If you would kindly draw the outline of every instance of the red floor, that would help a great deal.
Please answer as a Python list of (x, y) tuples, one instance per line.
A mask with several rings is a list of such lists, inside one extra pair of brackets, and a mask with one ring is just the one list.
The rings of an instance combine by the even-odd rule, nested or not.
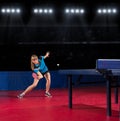
[(28, 94), (22, 99), (15, 98), (17, 97), (15, 96), (21, 92), (22, 91), (0, 91), (0, 121), (120, 121), (120, 113), (119, 104), (114, 104), (114, 94), (112, 90), (112, 116), (110, 117), (109, 118), (106, 114), (106, 92), (105, 87), (97, 87), (93, 86), (95, 87), (88, 87), (74, 88), (73, 91), (73, 109), (69, 109), (68, 106), (68, 93), (67, 89), (51, 89), (51, 92), (53, 96), (52, 98), (48, 98), (44, 96), (44, 90), (34, 90)]

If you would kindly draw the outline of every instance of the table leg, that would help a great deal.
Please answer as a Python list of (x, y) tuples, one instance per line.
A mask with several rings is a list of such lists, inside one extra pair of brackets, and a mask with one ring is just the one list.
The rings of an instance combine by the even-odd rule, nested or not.
[(106, 86), (107, 84), (107, 115), (110, 116), (111, 116), (111, 84), (110, 80), (107, 80), (106, 84), (107, 82)]
[(68, 75), (68, 96), (69, 104), (69, 108), (72, 108), (72, 75)]
[(115, 103), (118, 104), (118, 88), (119, 82), (118, 84), (119, 80), (119, 78), (120, 77), (116, 76), (115, 80), (116, 82), (116, 83), (115, 87), (116, 85), (115, 90)]
[(118, 104), (118, 87), (116, 87), (115, 90), (115, 103)]

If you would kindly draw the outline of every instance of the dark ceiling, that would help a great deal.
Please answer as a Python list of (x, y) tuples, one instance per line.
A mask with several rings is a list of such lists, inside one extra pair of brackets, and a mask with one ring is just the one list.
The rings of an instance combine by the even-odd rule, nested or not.
[[(21, 5), (25, 10), (22, 15), (22, 19), (26, 26), (21, 26), (13, 21), (14, 26), (8, 26), (12, 19), (8, 18), (5, 24), (6, 26), (1, 25), (0, 32), (0, 56), (1, 54), (0, 61), (0, 70), (30, 70), (29, 61), (31, 54), (35, 53), (39, 55), (49, 50), (51, 53), (51, 59), (48, 63), (49, 69), (55, 69), (57, 68), (56, 64), (59, 63), (61, 64), (60, 68), (93, 68), (97, 58), (120, 58), (120, 33), (119, 26), (114, 25), (110, 24), (110, 26), (91, 26), (93, 21), (94, 15), (94, 10), (99, 6), (112, 6), (120, 8), (120, 1), (114, 0), (97, 0), (95, 1), (89, 0), (36, 0), (0, 0), (0, 6), (9, 5), (7, 6)], [(88, 9), (90, 14), (87, 14), (87, 18), (85, 18), (90, 26), (67, 26), (50, 26), (45, 26), (44, 28), (40, 26), (36, 26), (36, 28), (33, 26), (27, 26), (31, 18), (31, 14), (30, 12), (31, 8), (35, 6), (50, 6), (54, 7), (57, 11), (61, 10), (66, 6), (70, 5), (71, 6), (83, 6)], [(117, 17), (117, 22), (120, 22), (119, 13)], [(60, 21), (61, 16), (57, 15), (57, 20)], [(63, 44), (67, 42), (71, 44)], [(72, 44), (76, 42), (80, 44)], [(33, 20), (33, 25), (36, 24)], [(27, 42), (29, 44), (23, 44)], [(0, 20), (2, 18), (0, 15)], [(110, 22), (112, 21), (110, 18)], [(1, 21), (1, 23), (5, 21)], [(16, 24), (19, 26), (15, 26)]]

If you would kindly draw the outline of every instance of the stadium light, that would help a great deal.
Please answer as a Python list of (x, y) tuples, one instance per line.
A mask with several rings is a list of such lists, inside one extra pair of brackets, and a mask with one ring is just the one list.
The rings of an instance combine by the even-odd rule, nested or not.
[(50, 14), (54, 12), (53, 11), (52, 9), (49, 9), (49, 12)]
[(111, 14), (112, 15), (117, 13), (117, 9), (115, 8), (99, 8), (97, 11), (98, 14), (103, 14), (101, 15), (106, 14)]
[(113, 9), (112, 11), (113, 13), (117, 13), (117, 9)]
[(76, 15), (83, 14), (85, 13), (85, 10), (84, 9), (72, 8), (66, 8), (65, 11), (66, 14), (73, 14), (75, 15), (78, 14)]
[(34, 8), (33, 11), (34, 14), (52, 14), (53, 13), (53, 9), (51, 8)]
[(19, 8), (1, 8), (1, 13), (4, 14), (20, 14), (21, 13), (21, 9)]
[(69, 13), (70, 11), (71, 10), (67, 9), (66, 8), (65, 13)]
[(21, 11), (18, 7), (16, 10), (16, 13), (20, 13)]
[(102, 13), (102, 10), (100, 9), (99, 8), (97, 12), (100, 14)]
[(11, 13), (15, 13), (15, 9), (13, 9), (15, 8), (11, 9)]

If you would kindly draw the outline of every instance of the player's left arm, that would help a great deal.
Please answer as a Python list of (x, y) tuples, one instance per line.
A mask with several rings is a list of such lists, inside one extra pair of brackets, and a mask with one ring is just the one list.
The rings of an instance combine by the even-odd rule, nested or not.
[(44, 58), (45, 60), (48, 56), (49, 58), (50, 52), (46, 52), (45, 56), (44, 54)]

